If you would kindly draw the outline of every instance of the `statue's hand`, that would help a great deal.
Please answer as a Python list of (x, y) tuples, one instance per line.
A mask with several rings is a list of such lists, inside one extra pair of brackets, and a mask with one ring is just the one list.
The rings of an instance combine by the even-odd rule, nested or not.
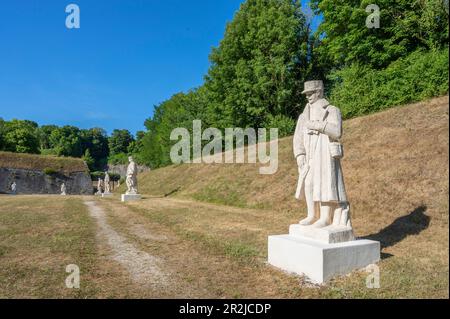
[(307, 129), (313, 130), (316, 131), (322, 131), (325, 125), (325, 122), (323, 121), (307, 121), (305, 125)]

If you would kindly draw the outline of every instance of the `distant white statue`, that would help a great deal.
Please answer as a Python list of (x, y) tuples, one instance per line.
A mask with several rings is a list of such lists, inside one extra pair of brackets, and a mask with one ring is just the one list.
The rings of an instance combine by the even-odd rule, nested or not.
[(11, 189), (12, 194), (16, 194), (17, 190), (17, 185), (15, 181), (14, 180), (10, 187)]
[(110, 192), (110, 177), (108, 172), (105, 172), (104, 185), (104, 193), (109, 194)]
[(127, 174), (126, 179), (127, 189), (126, 194), (138, 194), (137, 187), (137, 177), (138, 169), (136, 164), (134, 161), (132, 156), (129, 156), (129, 164), (127, 168)]
[(65, 183), (62, 183), (61, 188), (61, 195), (66, 195), (66, 187)]
[(97, 187), (97, 193), (95, 194), (100, 195), (102, 194), (102, 190), (103, 182), (101, 178), (98, 178)]
[[(351, 222), (349, 212), (350, 208), (348, 203), (340, 161), (343, 156), (343, 148), (339, 141), (342, 134), (342, 123), (341, 114), (338, 108), (332, 105), (323, 97), (324, 89), (322, 81), (306, 81), (303, 93), (307, 98), (308, 102), (303, 112), (298, 119), (293, 141), (293, 149), (299, 171), (299, 179), (295, 198), (305, 198), (307, 206), (307, 217), (300, 221), (300, 225), (311, 225), (316, 228), (329, 226), (331, 214), (333, 214), (332, 226), (347, 226), (351, 228)], [(315, 222), (316, 208), (319, 208), (320, 218)]]

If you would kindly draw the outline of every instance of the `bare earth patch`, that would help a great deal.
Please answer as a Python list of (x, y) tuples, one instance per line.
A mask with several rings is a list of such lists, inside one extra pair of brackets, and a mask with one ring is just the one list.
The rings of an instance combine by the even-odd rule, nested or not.
[(130, 274), (132, 278), (136, 283), (147, 286), (152, 286), (156, 288), (163, 288), (169, 285), (169, 278), (166, 273), (161, 270), (162, 261), (158, 258), (138, 249), (133, 245), (127, 242), (125, 238), (118, 234), (107, 222), (103, 209), (95, 205), (95, 202), (91, 201), (85, 201), (85, 204), (88, 206), (90, 214), (97, 222), (99, 229), (99, 235), (106, 239), (113, 253), (112, 258), (125, 267)]

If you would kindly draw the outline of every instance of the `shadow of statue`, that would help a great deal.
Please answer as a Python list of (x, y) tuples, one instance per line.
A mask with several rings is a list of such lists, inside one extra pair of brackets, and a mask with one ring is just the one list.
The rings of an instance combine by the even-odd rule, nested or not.
[[(410, 235), (416, 235), (427, 228), (430, 222), (430, 217), (424, 214), (427, 208), (425, 205), (421, 205), (408, 214), (398, 218), (390, 225), (382, 229), (377, 233), (362, 237), (365, 239), (375, 240), (380, 242), (381, 250), (385, 248), (390, 247), (398, 243)], [(393, 256), (387, 253), (382, 253), (380, 258), (384, 259)]]

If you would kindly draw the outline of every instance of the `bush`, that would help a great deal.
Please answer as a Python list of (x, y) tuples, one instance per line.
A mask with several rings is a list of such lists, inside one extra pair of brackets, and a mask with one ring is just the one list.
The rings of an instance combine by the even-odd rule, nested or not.
[(53, 175), (57, 173), (57, 171), (51, 168), (44, 168), (44, 171), (43, 169), (44, 174), (49, 175)]
[(333, 82), (330, 98), (331, 103), (340, 108), (344, 119), (380, 111), (389, 107), (421, 100), (435, 96), (443, 95), (448, 92), (449, 76), (448, 69), (449, 65), (448, 56), (448, 48), (443, 50), (431, 51), (417, 51), (404, 58), (398, 60), (390, 64), (386, 69), (376, 70), (363, 66), (355, 65), (330, 73), (329, 79)]
[[(91, 175), (91, 180), (96, 181), (100, 178), (103, 179), (105, 178), (105, 172), (101, 171), (94, 171), (96, 172), (91, 172), (90, 177)], [(113, 181), (117, 181), (121, 179), (120, 175), (116, 173), (110, 173), (109, 171), (110, 180)]]
[(110, 180), (113, 181), (117, 181), (121, 179), (121, 178), (120, 174), (114, 173), (109, 173), (110, 177)]
[(99, 179), (99, 178), (104, 179), (105, 175), (105, 172), (101, 171), (95, 171), (90, 173), (91, 177), (92, 180), (95, 181)]
[(278, 136), (279, 138), (293, 134), (295, 128), (296, 122), (291, 118), (281, 114), (280, 114), (273, 116), (274, 115), (269, 115), (266, 120), (266, 125), (265, 125), (267, 129), (274, 128), (278, 128)]
[(124, 164), (128, 163), (128, 155), (124, 153), (117, 153), (119, 154), (112, 155), (108, 157), (108, 164), (116, 165), (119, 164)]

